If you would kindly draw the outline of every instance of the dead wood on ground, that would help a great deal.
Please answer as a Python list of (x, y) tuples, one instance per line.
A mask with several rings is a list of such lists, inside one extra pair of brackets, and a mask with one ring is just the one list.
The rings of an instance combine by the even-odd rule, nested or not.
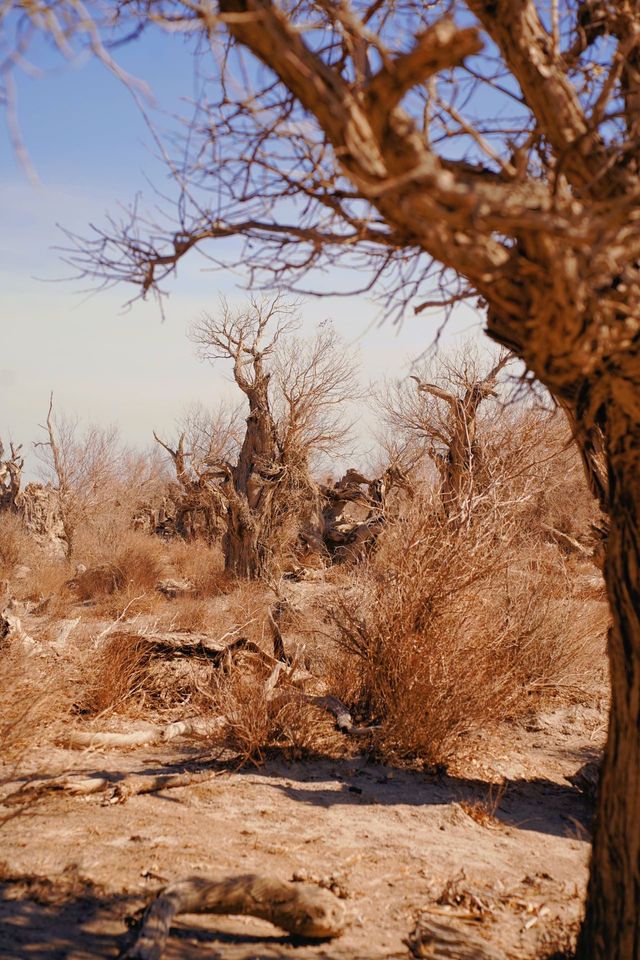
[(340, 900), (328, 891), (308, 884), (286, 882), (257, 875), (247, 875), (218, 881), (195, 877), (176, 882), (165, 888), (147, 910), (141, 929), (134, 943), (124, 955), (128, 960), (160, 960), (174, 917), (182, 913), (198, 913), (246, 915), (262, 918), (297, 937), (319, 940), (333, 939), (341, 935), (346, 924), (346, 911)]

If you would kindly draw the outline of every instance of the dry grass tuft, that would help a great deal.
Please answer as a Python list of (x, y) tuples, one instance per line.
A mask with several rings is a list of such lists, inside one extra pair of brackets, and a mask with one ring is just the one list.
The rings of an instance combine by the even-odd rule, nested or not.
[(490, 784), (486, 799), (473, 801), (469, 800), (463, 800), (459, 801), (459, 806), (467, 816), (483, 827), (492, 828), (496, 827), (499, 823), (497, 813), (506, 791), (507, 785), (506, 781), (502, 780), (499, 784)]
[(192, 632), (197, 633), (207, 632), (212, 622), (212, 612), (208, 601), (203, 599), (181, 598), (170, 602), (170, 616), (167, 623), (168, 630), (188, 633)]
[(248, 655), (237, 661), (228, 673), (213, 672), (208, 685), (199, 687), (200, 706), (203, 711), (223, 718), (225, 722), (221, 735), (223, 745), (237, 755), (241, 762), (259, 765), (273, 752), (283, 753), (287, 758), (297, 760), (320, 753), (334, 755), (344, 752), (344, 738), (335, 731), (333, 722), (325, 712), (307, 703), (293, 689), (273, 693), (268, 684), (269, 671), (263, 663)]
[(0, 699), (2, 706), (0, 721), (0, 761), (13, 765), (38, 746), (51, 740), (68, 717), (71, 706), (70, 692), (64, 670), (52, 675), (49, 663), (39, 657), (27, 653), (19, 642), (14, 642), (2, 651), (3, 666), (0, 678)]
[(193, 593), (194, 597), (204, 599), (230, 593), (237, 585), (236, 579), (224, 571), (224, 559), (219, 545), (211, 545), (199, 540), (188, 542), (175, 540), (165, 545), (167, 558), (176, 576), (193, 584), (194, 589)]

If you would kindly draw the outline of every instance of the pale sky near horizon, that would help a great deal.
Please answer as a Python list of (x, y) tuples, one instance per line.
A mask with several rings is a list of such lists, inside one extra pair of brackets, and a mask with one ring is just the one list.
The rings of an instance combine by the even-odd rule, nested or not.
[[(31, 441), (39, 438), (38, 424), (45, 420), (50, 391), (54, 390), (56, 408), (87, 423), (117, 424), (125, 440), (141, 447), (151, 444), (153, 428), (170, 436), (179, 415), (192, 401), (213, 404), (224, 396), (235, 397), (225, 365), (209, 366), (199, 361), (186, 334), (187, 325), (202, 312), (214, 310), (222, 293), (233, 303), (243, 302), (242, 277), (220, 272), (206, 273), (196, 257), (184, 261), (165, 307), (164, 323), (155, 304), (137, 302), (128, 313), (121, 308), (132, 292), (123, 287), (86, 297), (78, 280), (63, 280), (71, 272), (52, 248), (65, 242), (56, 223), (86, 235), (89, 221), (101, 221), (139, 191), (150, 195), (147, 178), (162, 186), (163, 169), (154, 157), (149, 133), (129, 93), (97, 62), (63, 66), (38, 79), (19, 77), (19, 115), (25, 140), (41, 183), (31, 184), (15, 155), (5, 127), (0, 144), (0, 439), (22, 442), (32, 469)], [(438, 316), (407, 318), (401, 327), (375, 323), (379, 307), (363, 296), (310, 299), (303, 304), (304, 332), (310, 334), (318, 323), (328, 318), (361, 355), (363, 382), (406, 375), (411, 361), (428, 348), (438, 327)], [(180, 110), (180, 97), (190, 94), (190, 57), (176, 45), (175, 38), (154, 36), (123, 49), (120, 62), (149, 83), (159, 103), (171, 112)], [(462, 309), (444, 334), (444, 343), (479, 334), (477, 317)]]

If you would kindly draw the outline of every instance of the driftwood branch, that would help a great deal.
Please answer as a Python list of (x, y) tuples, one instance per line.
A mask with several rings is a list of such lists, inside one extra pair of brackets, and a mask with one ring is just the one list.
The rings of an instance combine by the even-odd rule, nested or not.
[(58, 741), (65, 746), (75, 748), (109, 747), (113, 746), (124, 747), (144, 746), (150, 744), (165, 743), (182, 736), (198, 738), (206, 738), (219, 732), (223, 722), (220, 718), (207, 719), (203, 718), (193, 718), (195, 719), (174, 722), (167, 725), (151, 727), (146, 730), (140, 730), (129, 733), (115, 733), (75, 731), (70, 731), (64, 734)]
[(313, 885), (287, 882), (257, 875), (247, 875), (218, 881), (195, 877), (176, 882), (165, 888), (147, 910), (141, 929), (134, 943), (124, 956), (130, 960), (159, 960), (175, 916), (184, 913), (197, 913), (247, 915), (261, 918), (298, 937), (320, 940), (332, 939), (341, 935), (345, 927), (346, 911), (341, 901), (332, 893)]
[(113, 775), (108, 774), (92, 776), (74, 776), (68, 773), (62, 776), (30, 781), (2, 799), (2, 806), (22, 806), (52, 793), (63, 793), (74, 796), (91, 796), (103, 793), (105, 803), (122, 803), (132, 796), (159, 792), (209, 781), (220, 774), (220, 770), (208, 769), (194, 770), (172, 773), (149, 775), (132, 774), (117, 778)]

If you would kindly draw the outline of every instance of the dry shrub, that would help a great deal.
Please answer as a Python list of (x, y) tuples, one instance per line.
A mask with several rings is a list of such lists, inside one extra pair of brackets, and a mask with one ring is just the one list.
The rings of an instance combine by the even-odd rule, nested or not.
[(80, 600), (91, 600), (127, 590), (136, 594), (153, 592), (166, 570), (166, 564), (163, 554), (162, 544), (155, 538), (136, 531), (129, 531), (113, 544), (101, 545), (99, 552), (102, 560), (76, 576), (73, 583), (74, 588)]
[(16, 582), (13, 587), (15, 598), (35, 604), (37, 614), (46, 614), (50, 618), (60, 619), (67, 616), (74, 601), (73, 593), (68, 585), (72, 568), (66, 559), (53, 557), (44, 551), (39, 550), (29, 558), (30, 572), (24, 580)]
[(538, 700), (561, 694), (569, 698), (580, 697), (606, 681), (605, 639), (609, 618), (606, 602), (587, 602), (574, 596), (572, 569), (567, 570), (562, 552), (548, 544), (532, 548), (527, 564), (514, 563), (508, 570), (502, 588), (494, 596), (496, 623), (501, 624), (504, 635), (499, 648), (505, 670), (509, 670), (517, 697), (513, 706), (514, 715), (526, 708), (526, 697), (533, 706)]
[(81, 713), (96, 714), (121, 706), (141, 692), (145, 684), (151, 657), (149, 645), (142, 636), (125, 631), (113, 633), (105, 639), (98, 652), (87, 665), (89, 675), (79, 706)]
[(477, 516), (468, 528), (449, 525), (423, 500), (417, 499), (408, 515), (391, 529), (380, 551), (356, 573), (354, 585), (334, 603), (328, 618), (341, 652), (333, 667), (333, 689), (368, 721), (381, 724), (377, 743), (380, 753), (387, 759), (421, 759), (430, 763), (443, 763), (454, 757), (462, 736), (531, 711), (545, 699), (570, 689), (573, 693), (591, 683), (594, 660), (603, 659), (601, 641), (605, 620), (600, 612), (594, 619), (580, 615), (580, 604), (573, 601), (560, 553), (547, 545), (523, 543), (517, 524), (506, 522), (497, 530), (494, 516)]
[(469, 817), (481, 826), (489, 828), (495, 827), (499, 822), (497, 815), (500, 805), (504, 797), (507, 785), (504, 779), (498, 784), (490, 784), (486, 799), (482, 800), (461, 800), (458, 805)]
[(20, 517), (15, 513), (3, 510), (0, 514), (0, 578), (9, 577), (16, 566), (27, 561), (33, 551), (34, 545), (29, 536)]
[(335, 732), (333, 722), (326, 713), (306, 702), (295, 689), (273, 692), (267, 682), (269, 672), (263, 663), (248, 655), (239, 659), (228, 672), (212, 671), (208, 684), (200, 684), (198, 690), (200, 708), (208, 714), (224, 718), (224, 726), (220, 736), (224, 746), (235, 753), (241, 762), (249, 762), (259, 766), (272, 751), (282, 752), (292, 760), (321, 752), (335, 755), (344, 749), (343, 738)]

